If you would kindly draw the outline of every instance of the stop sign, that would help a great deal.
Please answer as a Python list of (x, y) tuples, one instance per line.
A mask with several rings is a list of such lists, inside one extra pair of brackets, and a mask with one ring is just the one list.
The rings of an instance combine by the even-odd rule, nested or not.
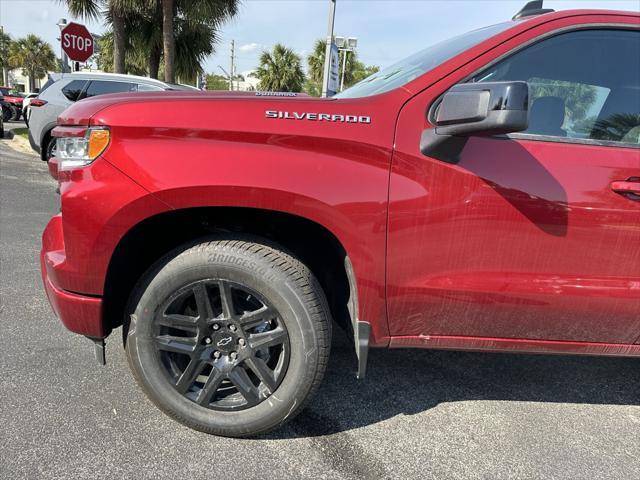
[(71, 22), (61, 31), (61, 38), (62, 48), (71, 60), (80, 62), (84, 62), (94, 53), (94, 41), (92, 36), (85, 26), (77, 23)]

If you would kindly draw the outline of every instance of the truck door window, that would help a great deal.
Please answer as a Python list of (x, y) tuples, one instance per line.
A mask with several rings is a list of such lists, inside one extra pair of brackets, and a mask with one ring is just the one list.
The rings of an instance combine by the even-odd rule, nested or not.
[(640, 130), (640, 56), (637, 51), (640, 44), (640, 31), (626, 30), (581, 30), (560, 34), (541, 41), (515, 53), (474, 77), (473, 81), (505, 81), (526, 80), (530, 86), (530, 117), (529, 128), (523, 133), (535, 135), (637, 144)]

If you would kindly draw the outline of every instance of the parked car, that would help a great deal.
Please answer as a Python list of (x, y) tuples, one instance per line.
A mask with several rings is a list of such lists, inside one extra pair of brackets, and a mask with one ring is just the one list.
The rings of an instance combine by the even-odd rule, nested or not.
[(103, 73), (95, 73), (76, 72), (65, 74), (51, 74), (48, 80), (42, 88), (37, 98), (30, 101), (29, 134), (29, 140), (32, 148), (40, 154), (42, 160), (49, 160), (55, 148), (55, 141), (51, 142), (51, 132), (56, 123), (57, 117), (67, 108), (79, 100), (109, 93), (126, 92), (145, 92), (169, 90), (182, 90), (191, 88), (180, 85), (171, 84), (145, 77)]
[(100, 361), (104, 361), (104, 339), (120, 325), (132, 373), (151, 400), (174, 419), (200, 431), (229, 436), (256, 435), (278, 427), (301, 411), (319, 387), (328, 362), (333, 321), (352, 336), (359, 378), (364, 376), (369, 348), (376, 347), (625, 356), (640, 356), (640, 14), (605, 10), (550, 11), (533, 1), (513, 19), (444, 41), (373, 75), (332, 99), (315, 99), (288, 94), (244, 95), (182, 92), (111, 95), (79, 102), (63, 113), (54, 132), (58, 150), (49, 167), (60, 184), (61, 210), (44, 229), (41, 266), (46, 292), (54, 310), (68, 329), (94, 340)]
[(10, 87), (0, 86), (0, 95), (4, 96), (3, 115), (3, 119), (6, 121), (14, 120), (15, 121), (19, 120), (22, 111), (21, 107), (23, 98), (20, 92)]
[[(0, 114), (0, 139), (5, 137), (4, 136), (4, 115)], [(5, 107), (4, 97), (0, 95), (0, 108), (3, 112)]]
[(39, 93), (39, 88), (37, 91), (26, 94), (23, 99), (22, 106), (22, 116), (25, 123), (28, 127), (30, 112), (30, 103), (32, 99), (37, 97)]

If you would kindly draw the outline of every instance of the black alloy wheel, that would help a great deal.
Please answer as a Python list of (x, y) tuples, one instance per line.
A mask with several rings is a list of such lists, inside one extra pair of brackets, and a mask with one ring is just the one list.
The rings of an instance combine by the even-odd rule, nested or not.
[(57, 150), (57, 142), (55, 137), (50, 137), (47, 143), (46, 147), (45, 160), (47, 161), (52, 158), (56, 156)]
[(170, 297), (155, 318), (155, 346), (161, 363), (174, 387), (183, 396), (204, 407), (217, 410), (238, 410), (254, 406), (265, 400), (276, 390), (287, 370), (289, 357), (289, 343), (287, 330), (278, 313), (268, 302), (246, 286), (219, 279), (206, 279), (191, 284), (183, 288)]
[(127, 357), (134, 376), (149, 398), (166, 413), (187, 426), (208, 433), (233, 437), (254, 436), (277, 428), (300, 412), (318, 389), (327, 366), (331, 335), (331, 316), (322, 287), (309, 269), (290, 253), (268, 240), (231, 233), (198, 240), (177, 248), (160, 259), (140, 278), (130, 298), (123, 330)]

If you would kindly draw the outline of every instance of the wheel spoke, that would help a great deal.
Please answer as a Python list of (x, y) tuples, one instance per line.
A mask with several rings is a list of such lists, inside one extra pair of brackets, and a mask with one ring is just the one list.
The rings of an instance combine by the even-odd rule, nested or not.
[(265, 321), (270, 320), (270, 317), (274, 315), (273, 310), (266, 306), (261, 307), (263, 308), (249, 312), (244, 313), (238, 320), (241, 326), (246, 329), (251, 328)]
[(272, 394), (276, 387), (276, 380), (271, 369), (267, 365), (263, 359), (256, 357), (252, 357), (244, 361), (245, 363), (255, 374), (265, 386), (268, 390)]
[(196, 399), (197, 403), (203, 406), (207, 406), (210, 402), (213, 396), (218, 389), (224, 377), (216, 368), (213, 368), (206, 382), (202, 389), (199, 393)]
[(183, 394), (187, 392), (188, 390), (207, 364), (201, 360), (196, 358), (192, 358), (185, 369), (178, 379), (175, 386), (178, 391)]
[(235, 317), (233, 303), (231, 288), (229, 283), (222, 281), (218, 282), (220, 292), (220, 296), (223, 313), (223, 317), (226, 319), (230, 319)]
[(284, 343), (286, 339), (286, 333), (284, 329), (280, 326), (275, 329), (265, 332), (260, 333), (256, 333), (249, 335), (248, 341), (251, 348), (256, 349), (266, 348)]
[(193, 317), (184, 315), (174, 314), (162, 314), (158, 319), (158, 324), (167, 327), (185, 330), (192, 330), (197, 327), (198, 318)]
[(167, 335), (161, 335), (156, 337), (156, 342), (160, 350), (188, 355), (192, 355), (196, 347), (196, 343), (192, 338), (178, 337)]
[(252, 383), (245, 369), (241, 367), (235, 367), (228, 375), (229, 379), (251, 406), (251, 404), (259, 403), (259, 393), (257, 387)]
[(208, 320), (214, 317), (213, 309), (211, 303), (209, 293), (204, 283), (200, 283), (194, 287), (194, 292), (199, 318), (199, 320)]

